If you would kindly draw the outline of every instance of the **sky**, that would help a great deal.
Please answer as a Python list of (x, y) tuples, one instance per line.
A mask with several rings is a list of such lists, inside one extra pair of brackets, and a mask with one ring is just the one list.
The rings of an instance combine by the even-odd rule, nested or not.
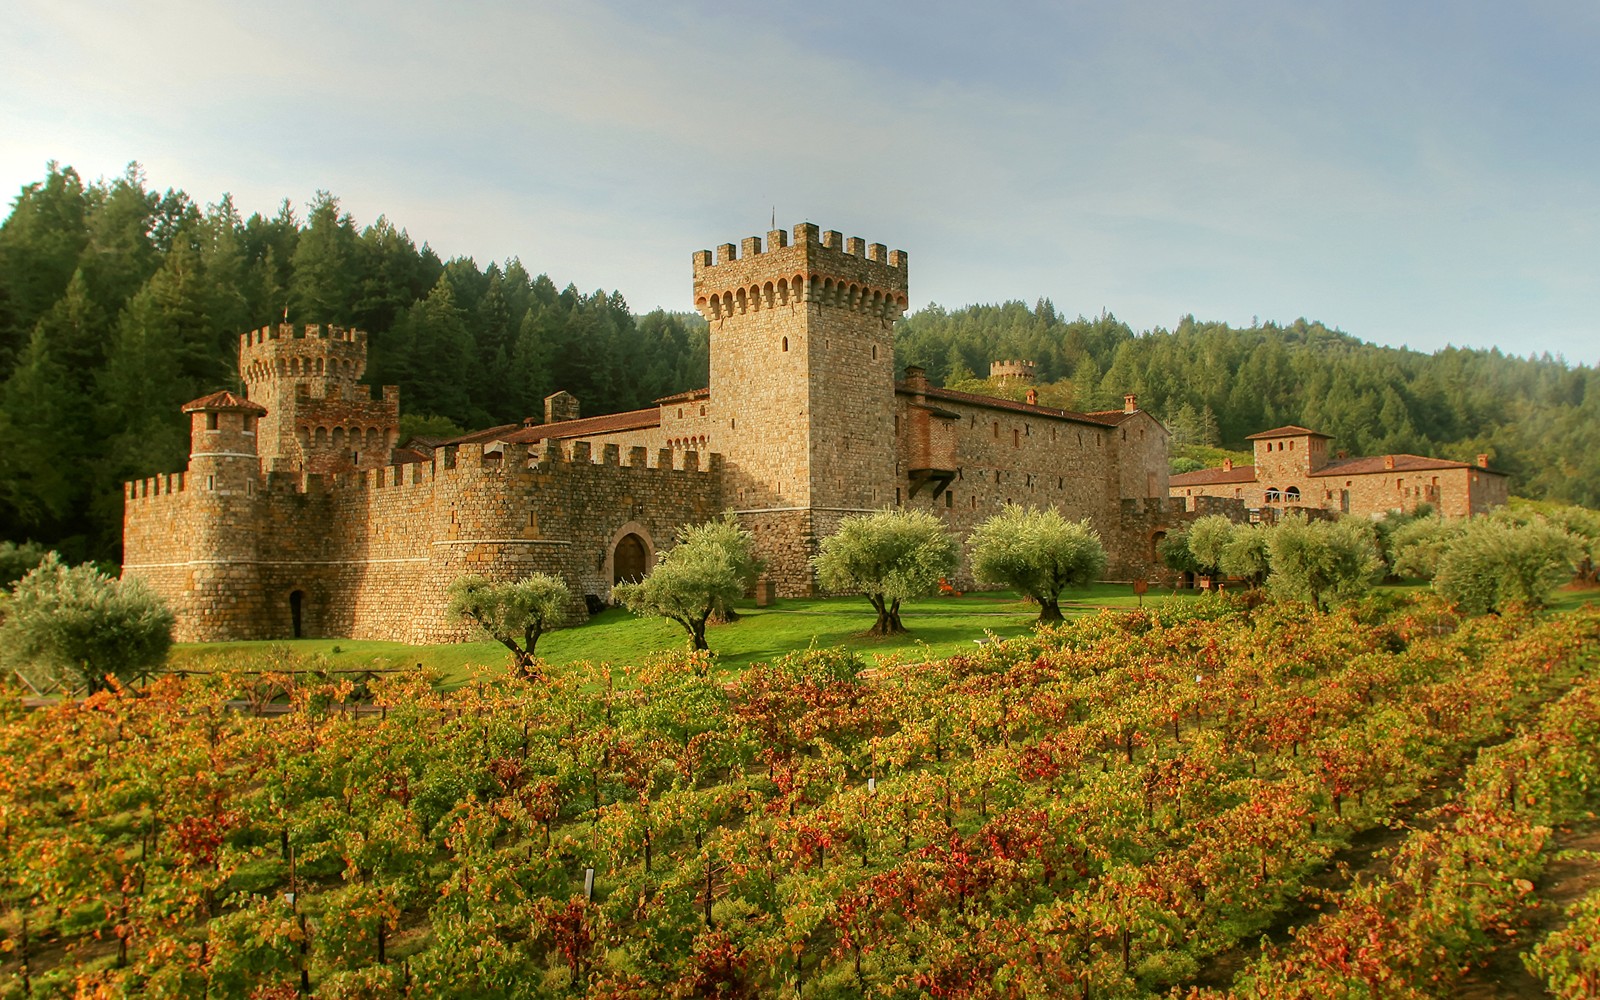
[(561, 285), (620, 290), (634, 311), (690, 309), (691, 252), (806, 221), (908, 252), (913, 307), (1049, 298), (1065, 316), (1113, 313), (1139, 330), (1174, 326), (1184, 314), (1231, 324), (1314, 318), (1368, 341), (1431, 351), (1453, 344), (1600, 363), (1600, 4), (1576, 2), (1196, 2), (812, 2), (802, 5), (700, 0), (201, 3), (10, 0), (0, 36), (0, 191), (9, 200), (56, 160), (88, 178), (117, 176), (136, 159), (154, 188), (180, 188), (203, 204), (230, 192), (245, 215), (330, 190), (363, 227), (382, 214), (445, 257), (517, 258)]

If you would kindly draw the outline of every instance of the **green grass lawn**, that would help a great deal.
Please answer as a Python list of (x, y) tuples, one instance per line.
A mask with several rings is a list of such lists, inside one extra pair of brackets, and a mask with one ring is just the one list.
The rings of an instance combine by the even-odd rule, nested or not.
[[(813, 645), (821, 647), (847, 646), (868, 659), (894, 657), (913, 660), (951, 655), (972, 648), (989, 633), (1006, 638), (1027, 632), (1037, 618), (1037, 608), (1008, 592), (974, 592), (958, 597), (933, 597), (906, 603), (901, 614), (909, 634), (883, 639), (866, 635), (876, 617), (870, 605), (861, 597), (783, 599), (764, 609), (744, 600), (736, 605), (739, 620), (710, 628), (707, 640), (722, 670), (730, 672)], [(505, 649), (492, 641), (414, 647), (394, 642), (342, 639), (293, 640), (178, 645), (169, 663), (175, 669), (261, 669), (265, 660), (283, 656), (342, 669), (423, 667), (442, 676), (445, 687), (455, 687), (483, 673), (499, 674), (509, 665)], [(549, 633), (539, 641), (538, 654), (553, 666), (582, 661), (636, 664), (653, 652), (686, 647), (686, 635), (676, 624), (658, 619), (640, 619), (623, 609), (609, 609), (578, 626)], [(1063, 612), (1069, 617), (1095, 613), (1104, 608), (1135, 608), (1140, 602), (1127, 585), (1099, 584), (1063, 595)], [(1194, 599), (1188, 591), (1176, 597), (1152, 591), (1144, 600)]]
[[(901, 614), (910, 633), (885, 639), (867, 635), (876, 615), (861, 597), (783, 599), (766, 608), (756, 608), (753, 601), (738, 602), (738, 621), (710, 627), (707, 638), (721, 671), (729, 673), (810, 646), (844, 646), (859, 652), (869, 662), (894, 656), (906, 661), (942, 657), (973, 649), (975, 641), (992, 634), (1006, 639), (1027, 632), (1037, 619), (1037, 609), (1008, 592), (972, 592), (959, 597), (932, 597), (906, 603)], [(482, 675), (498, 675), (508, 668), (505, 648), (489, 641), (421, 646), (390, 642), (343, 639), (306, 639), (289, 641), (183, 644), (174, 649), (169, 665), (178, 669), (261, 669), (271, 660), (344, 669), (421, 667), (440, 676), (444, 687), (451, 689)], [(575, 662), (638, 664), (654, 652), (685, 648), (686, 636), (676, 624), (658, 619), (640, 619), (623, 609), (610, 609), (577, 626), (549, 633), (540, 640), (538, 654), (555, 667)], [(1070, 618), (1105, 609), (1133, 609), (1141, 603), (1126, 584), (1099, 584), (1063, 595), (1063, 612)], [(1559, 590), (1551, 607), (1567, 611), (1600, 600), (1600, 588)], [(1151, 591), (1145, 602), (1198, 599), (1195, 591)], [(1427, 589), (1425, 584), (1409, 580), (1382, 589), (1404, 591)]]

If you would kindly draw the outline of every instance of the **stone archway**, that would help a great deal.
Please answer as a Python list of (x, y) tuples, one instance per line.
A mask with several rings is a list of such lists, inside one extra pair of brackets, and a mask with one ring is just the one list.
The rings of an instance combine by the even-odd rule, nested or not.
[(607, 586), (620, 582), (639, 580), (654, 567), (656, 560), (656, 549), (650, 532), (644, 525), (636, 521), (630, 521), (616, 530), (605, 550), (603, 578)]
[(612, 558), (613, 566), (612, 583), (635, 582), (643, 578), (648, 568), (647, 550), (643, 540), (638, 534), (628, 533), (618, 540), (613, 549)]

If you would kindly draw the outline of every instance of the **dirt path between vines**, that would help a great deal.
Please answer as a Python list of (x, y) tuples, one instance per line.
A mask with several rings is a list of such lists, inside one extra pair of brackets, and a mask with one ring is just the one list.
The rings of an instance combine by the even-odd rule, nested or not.
[[(1549, 996), (1542, 982), (1529, 973), (1521, 962), (1521, 953), (1567, 923), (1564, 910), (1579, 898), (1600, 888), (1600, 821), (1590, 821), (1558, 829), (1547, 851), (1552, 859), (1536, 883), (1537, 906), (1515, 944), (1508, 943), (1492, 952), (1483, 966), (1466, 976), (1453, 995), (1464, 1000), (1516, 1000)], [(1574, 857), (1555, 857), (1562, 851), (1590, 853)]]
[[(1321, 869), (1307, 878), (1299, 898), (1287, 906), (1264, 931), (1203, 963), (1197, 976), (1178, 990), (1181, 994), (1191, 986), (1229, 991), (1238, 972), (1260, 958), (1262, 937), (1275, 946), (1289, 942), (1293, 928), (1312, 922), (1332, 909), (1318, 902), (1328, 894), (1343, 892), (1353, 884), (1381, 875), (1389, 866), (1385, 852), (1396, 847), (1415, 831), (1427, 831), (1439, 823), (1425, 814), (1452, 799), (1461, 788), (1467, 767), (1481, 753), (1513, 738), (1517, 727), (1508, 725), (1506, 731), (1475, 744), (1436, 777), (1419, 795), (1395, 807), (1396, 823), (1374, 827), (1354, 835), (1349, 846), (1335, 853)], [(1542, 988), (1530, 994), (1512, 992), (1472, 994), (1474, 1000), (1545, 995)], [(1513, 965), (1531, 983), (1535, 982), (1523, 969), (1513, 948), (1504, 974), (1510, 979)], [(1585, 890), (1576, 890), (1576, 895), (1548, 906), (1552, 919), (1559, 918), (1560, 910)], [(1553, 863), (1547, 868), (1545, 879), (1555, 879), (1560, 865)], [(1545, 930), (1529, 929), (1530, 941), (1542, 936)], [(1558, 842), (1549, 851), (1581, 846)], [(1542, 900), (1547, 891), (1542, 880), (1538, 890)], [(1523, 716), (1524, 720), (1539, 710), (1535, 705)], [(1596, 825), (1592, 835), (1600, 839), (1600, 824)]]

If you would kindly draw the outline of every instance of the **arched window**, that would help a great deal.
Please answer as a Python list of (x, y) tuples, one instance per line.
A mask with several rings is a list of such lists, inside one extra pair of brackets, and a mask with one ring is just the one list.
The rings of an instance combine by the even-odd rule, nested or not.
[(1302, 497), (1297, 487), (1291, 486), (1284, 491), (1284, 500), (1289, 503), (1298, 503)]
[(1266, 489), (1265, 500), (1268, 503), (1276, 503), (1281, 502), (1281, 495), (1278, 488), (1274, 487)]

